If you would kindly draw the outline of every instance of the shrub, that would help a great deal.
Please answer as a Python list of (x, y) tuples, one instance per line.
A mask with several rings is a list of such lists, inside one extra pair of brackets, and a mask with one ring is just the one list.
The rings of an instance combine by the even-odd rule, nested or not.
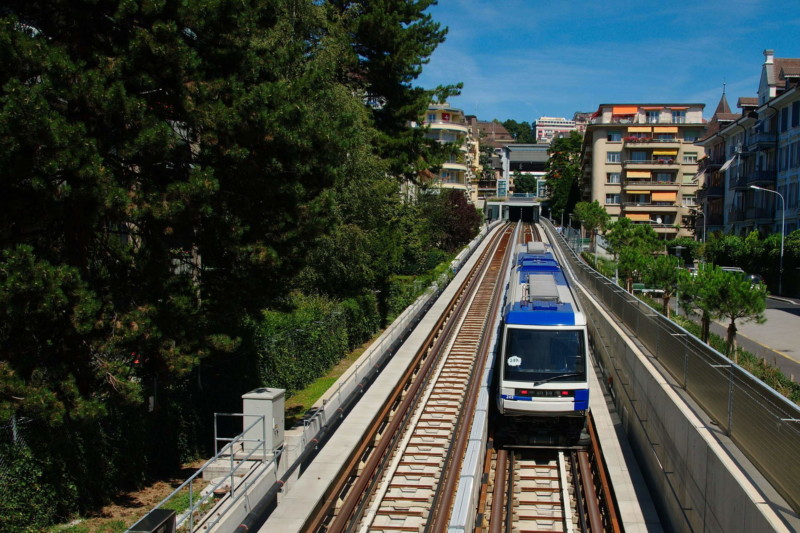
[(40, 531), (53, 522), (57, 515), (57, 502), (66, 496), (59, 494), (55, 487), (45, 479), (46, 465), (36, 458), (27, 446), (21, 445), (5, 444), (0, 449), (1, 466), (0, 471), (0, 533)]

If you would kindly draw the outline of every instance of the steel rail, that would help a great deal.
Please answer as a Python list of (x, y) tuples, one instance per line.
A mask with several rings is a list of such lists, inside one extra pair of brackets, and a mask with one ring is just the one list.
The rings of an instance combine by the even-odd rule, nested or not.
[[(333, 521), (326, 529), (332, 532), (340, 532), (344, 530), (348, 521), (371, 479), (378, 464), (381, 460), (409, 410), (420, 388), (428, 380), (424, 378), (434, 365), (435, 357), (427, 356), (438, 351), (447, 338), (446, 330), (452, 327), (451, 316), (463, 299), (466, 292), (475, 286), (480, 267), (490, 252), (509, 231), (510, 226), (497, 233), (483, 252), (476, 266), (456, 291), (456, 295), (449, 303), (432, 330), (427, 337), (385, 404), (375, 416), (367, 432), (340, 472), (324, 499), (319, 503), (304, 527), (304, 531), (316, 531), (324, 527), (326, 521), (337, 502), (346, 490), (347, 494)], [(367, 462), (355, 482), (350, 482), (363, 458), (371, 450)], [(395, 412), (376, 445), (373, 445), (379, 430), (392, 412)]]
[(604, 530), (602, 516), (597, 494), (593, 482), (593, 475), (588, 451), (577, 451), (577, 456), (580, 475), (580, 480), (583, 492), (583, 501), (589, 521), (589, 531), (593, 533), (599, 532)]
[(590, 454), (590, 459), (593, 473), (596, 481), (596, 485), (599, 484), (596, 488), (605, 531), (618, 532), (622, 531), (621, 523), (618, 510), (607, 470), (602, 455), (593, 418), (590, 413), (587, 423), (591, 442)]
[(503, 516), (505, 495), (503, 489), (506, 485), (507, 481), (506, 477), (508, 469), (508, 451), (504, 449), (499, 449), (497, 453), (495, 461), (495, 470), (494, 487), (489, 525), (489, 529), (490, 533), (503, 533)]
[[(462, 411), (457, 423), (458, 431), (442, 472), (444, 479), (444, 486), (438, 491), (433, 507), (433, 520), (429, 519), (430, 526), (429, 530), (433, 533), (441, 533), (447, 530), (451, 505), (456, 492), (458, 479), (458, 471), (447, 467), (451, 464), (460, 464), (466, 451), (471, 424), (475, 412), (480, 389), (476, 384), (482, 377), (480, 372), (473, 372), (469, 382), (465, 403), (466, 409)], [(511, 255), (507, 253), (508, 245), (508, 238), (500, 242), (495, 250), (493, 259), (487, 266), (487, 270), (495, 270), (493, 274), (491, 303), (486, 316), (491, 317), (495, 316), (502, 301), (502, 292), (495, 289), (501, 283)], [(482, 369), (487, 361), (491, 347), (484, 341), (480, 341), (479, 346), (479, 353), (474, 368)], [(493, 264), (498, 255), (502, 256), (499, 267)]]

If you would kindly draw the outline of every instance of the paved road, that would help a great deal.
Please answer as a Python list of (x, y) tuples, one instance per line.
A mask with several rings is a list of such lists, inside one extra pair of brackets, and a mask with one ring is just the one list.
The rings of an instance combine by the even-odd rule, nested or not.
[[(796, 382), (800, 382), (800, 300), (784, 298), (775, 298), (769, 297), (765, 314), (767, 320), (763, 325), (752, 322), (741, 324), (737, 322), (737, 338), (740, 345), (746, 350), (763, 358), (780, 368), (784, 374)], [(727, 323), (712, 323), (712, 332), (724, 337), (726, 337)]]

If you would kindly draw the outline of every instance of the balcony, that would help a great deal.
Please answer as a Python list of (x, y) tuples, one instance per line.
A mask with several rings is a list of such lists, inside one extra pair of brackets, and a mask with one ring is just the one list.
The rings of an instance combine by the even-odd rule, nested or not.
[(666, 139), (650, 138), (624, 137), (623, 139), (625, 147), (657, 148), (666, 146), (671, 146), (680, 145), (682, 141), (679, 139)]
[(623, 167), (631, 169), (646, 169), (657, 168), (676, 169), (680, 167), (680, 163), (672, 158), (668, 160), (627, 160), (623, 161)]
[(743, 176), (738, 177), (731, 180), (731, 188), (739, 190), (747, 189), (752, 185), (764, 186), (767, 185), (775, 185), (777, 176), (777, 172), (774, 170), (760, 170), (748, 172)]
[(667, 212), (675, 212), (679, 206), (674, 203), (660, 202), (651, 203), (639, 202), (622, 202), (623, 207), (628, 211), (636, 213), (640, 213), (644, 211), (649, 212), (656, 212), (660, 213)]
[(719, 169), (724, 163), (724, 161), (716, 159), (712, 159), (711, 157), (706, 157), (698, 162), (698, 172), (705, 171), (711, 171)]
[(754, 207), (749, 207), (742, 209), (731, 209), (729, 212), (728, 220), (732, 222), (761, 221), (772, 221), (775, 217), (774, 211), (768, 208)]
[(745, 147), (746, 151), (758, 151), (774, 147), (776, 144), (776, 133), (770, 132), (756, 132), (758, 133), (751, 134), (747, 140)]
[(702, 203), (704, 201), (710, 199), (716, 198), (720, 198), (724, 197), (724, 188), (721, 186), (712, 186), (710, 187), (703, 187), (697, 190), (697, 195), (698, 201)]
[(444, 121), (438, 120), (436, 121), (425, 121), (424, 125), (430, 128), (431, 131), (444, 130), (454, 131), (461, 132), (466, 134), (469, 130), (469, 127), (464, 123), (455, 122), (451, 121)]
[(634, 188), (647, 187), (647, 188), (654, 187), (659, 190), (677, 190), (680, 184), (676, 181), (663, 181), (649, 180), (627, 179), (624, 185), (626, 189)]
[(463, 172), (467, 172), (468, 166), (461, 162), (456, 161), (447, 162), (443, 163), (442, 168), (446, 170), (459, 171)]

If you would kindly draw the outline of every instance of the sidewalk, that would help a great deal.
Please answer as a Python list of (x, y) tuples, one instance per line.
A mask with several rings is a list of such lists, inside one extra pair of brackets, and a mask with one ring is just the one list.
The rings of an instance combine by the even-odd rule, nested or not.
[[(766, 309), (764, 314), (767, 320), (764, 324), (758, 324), (754, 322), (742, 323), (737, 322), (737, 342), (746, 350), (764, 359), (781, 369), (784, 374), (795, 382), (800, 381), (800, 302), (791, 299), (781, 298), (775, 300), (792, 302), (798, 304), (798, 314), (778, 309)], [(712, 332), (725, 338), (727, 334), (727, 323), (714, 321), (711, 326)]]

